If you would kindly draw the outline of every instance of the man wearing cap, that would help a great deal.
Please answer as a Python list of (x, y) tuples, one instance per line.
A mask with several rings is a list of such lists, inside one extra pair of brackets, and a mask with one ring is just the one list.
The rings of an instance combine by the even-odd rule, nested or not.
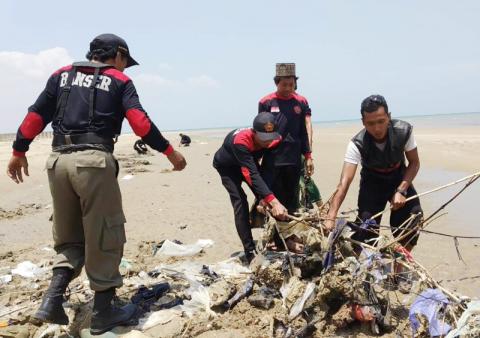
[(124, 225), (126, 221), (123, 213), (120, 189), (116, 178), (118, 163), (113, 156), (114, 141), (121, 131), (122, 121), (126, 118), (137, 136), (152, 148), (165, 154), (176, 170), (182, 170), (187, 163), (182, 155), (173, 149), (147, 115), (141, 105), (133, 81), (123, 73), (125, 68), (138, 64), (132, 57), (125, 41), (114, 34), (102, 34), (92, 41), (87, 56), (88, 62), (77, 62), (62, 68), (51, 75), (44, 90), (30, 108), (18, 131), (13, 146), (13, 155), (8, 165), (7, 175), (17, 183), (23, 182), (22, 171), (28, 176), (28, 163), (25, 154), (34, 138), (51, 122), (54, 135), (52, 145), (53, 150), (46, 163), (54, 210), (53, 221), (54, 246), (57, 253), (54, 264), (52, 280), (40, 307), (34, 316), (39, 321), (67, 325), (69, 320), (62, 306), (64, 293), (70, 281), (79, 275), (84, 265), (92, 288), (95, 292), (91, 325), (91, 334), (101, 334), (118, 325), (128, 324), (136, 309), (132, 304), (121, 308), (112, 305), (115, 289), (123, 284), (119, 269), (126, 239)]
[(179, 145), (180, 146), (188, 147), (189, 146), (191, 142), (191, 138), (188, 135), (181, 133), (179, 135), (181, 139)]
[[(402, 231), (399, 227), (412, 216), (412, 221), (406, 223), (407, 231), (415, 226), (421, 218), (422, 210), (418, 198), (405, 202), (408, 197), (417, 195), (412, 183), (420, 167), (418, 152), (411, 125), (404, 121), (392, 119), (385, 98), (380, 95), (372, 95), (363, 100), (361, 107), (362, 121), (365, 128), (354, 136), (348, 145), (340, 181), (329, 210), (326, 225), (327, 229), (333, 229), (338, 211), (347, 193), (356, 171), (358, 164), (362, 165), (360, 186), (358, 200), (358, 208), (359, 218), (363, 221), (369, 220), (372, 216), (383, 210), (389, 201), (392, 207), (390, 223), (394, 237), (399, 237)], [(365, 241), (377, 238), (381, 216), (377, 216), (374, 222), (364, 222), (358, 233), (359, 239)], [(418, 239), (418, 233), (414, 232), (399, 241), (408, 250), (412, 250)]]
[(229, 194), (234, 211), (235, 225), (243, 245), (246, 259), (249, 263), (253, 259), (255, 250), (249, 219), (249, 210), (247, 197), (241, 186), (242, 182), (246, 182), (258, 199), (263, 201), (265, 205), (270, 206), (273, 216), (282, 219), (286, 216), (287, 210), (278, 200), (264, 181), (259, 172), (259, 159), (265, 154), (266, 150), (272, 149), (280, 143), (282, 137), (277, 131), (275, 118), (272, 113), (265, 112), (257, 115), (254, 120), (252, 128), (232, 130), (226, 137), (223, 144), (214, 156), (213, 165), (220, 175), (222, 183)]
[[(260, 99), (258, 112), (269, 112), (275, 116), (275, 120), (278, 125), (278, 131), (283, 139), (280, 145), (265, 156), (262, 162), (262, 173), (278, 199), (285, 205), (290, 213), (295, 212), (298, 206), (299, 192), (299, 183), (301, 168), (301, 154), (305, 157), (306, 174), (310, 177), (313, 173), (313, 161), (311, 155), (311, 137), (312, 133), (310, 119), (311, 111), (306, 98), (296, 93), (297, 80), (294, 63), (278, 63), (276, 67), (276, 75), (273, 80), (278, 90)], [(309, 130), (305, 127), (308, 122)]]

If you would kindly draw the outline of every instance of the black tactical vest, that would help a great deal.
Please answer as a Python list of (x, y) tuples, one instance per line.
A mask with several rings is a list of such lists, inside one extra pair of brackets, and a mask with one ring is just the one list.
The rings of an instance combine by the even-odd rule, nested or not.
[(412, 125), (404, 121), (398, 120), (391, 120), (388, 127), (386, 143), (384, 150), (380, 150), (375, 144), (374, 138), (367, 132), (365, 128), (352, 138), (352, 141), (358, 148), (362, 158), (362, 165), (363, 169), (370, 169), (385, 172), (390, 172), (397, 168), (404, 166), (405, 160), (404, 149), (412, 131)]

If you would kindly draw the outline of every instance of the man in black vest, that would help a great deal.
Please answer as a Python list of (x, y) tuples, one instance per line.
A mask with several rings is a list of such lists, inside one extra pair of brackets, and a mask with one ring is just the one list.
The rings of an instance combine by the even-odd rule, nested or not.
[[(407, 198), (416, 194), (412, 182), (418, 172), (420, 165), (416, 143), (412, 131), (412, 126), (405, 121), (391, 119), (387, 103), (383, 96), (377, 95), (372, 95), (363, 100), (361, 107), (362, 121), (365, 128), (352, 138), (348, 146), (339, 185), (330, 207), (326, 224), (327, 229), (333, 229), (338, 211), (345, 197), (356, 172), (357, 166), (360, 162), (362, 166), (360, 187), (358, 201), (359, 218), (364, 222), (384, 209), (387, 202), (390, 202), (392, 209), (390, 219), (390, 223), (394, 237), (399, 237), (402, 232), (403, 228), (398, 228), (412, 215), (416, 215), (411, 222), (406, 222), (409, 228), (415, 227), (421, 217), (422, 211), (418, 197), (407, 202)], [(381, 218), (380, 216), (375, 219), (375, 224), (369, 222), (369, 228), (359, 233), (361, 240), (366, 241), (376, 238)], [(415, 245), (418, 239), (418, 233), (415, 232), (399, 241), (407, 250), (411, 250)], [(407, 158), (408, 164), (404, 163)]]
[(165, 154), (176, 170), (183, 170), (186, 165), (184, 157), (170, 145), (150, 119), (141, 105), (134, 85), (130, 78), (123, 73), (124, 69), (138, 64), (131, 56), (126, 42), (114, 34), (102, 34), (94, 39), (87, 54), (88, 62), (77, 62), (62, 68), (51, 75), (44, 90), (29, 110), (17, 133), (13, 148), (13, 154), (7, 169), (8, 176), (17, 183), (23, 182), (22, 170), (28, 177), (28, 162), (25, 154), (34, 138), (51, 122), (54, 135), (52, 145), (53, 151), (48, 158), (46, 166), (53, 203), (53, 224), (54, 246), (56, 253), (51, 283), (43, 298), (42, 304), (33, 317), (39, 321), (64, 325), (68, 324), (69, 320), (62, 306), (66, 289), (71, 280), (78, 276), (84, 266), (92, 288), (95, 292), (91, 325), (91, 334), (101, 334), (119, 325), (128, 325), (136, 310), (134, 305), (130, 304), (120, 308), (112, 304), (116, 288), (122, 286), (122, 277), (119, 271), (125, 240), (124, 217), (121, 195), (117, 179), (118, 163), (113, 155), (114, 141), (120, 133), (123, 120), (127, 119), (136, 135), (152, 148)]

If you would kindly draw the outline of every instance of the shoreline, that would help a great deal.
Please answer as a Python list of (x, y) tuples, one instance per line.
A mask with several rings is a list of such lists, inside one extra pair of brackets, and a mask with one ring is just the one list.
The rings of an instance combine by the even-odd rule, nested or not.
[[(475, 121), (473, 125), (480, 125), (480, 112), (464, 112), (460, 113), (438, 114), (412, 115), (404, 115), (400, 116), (392, 115), (392, 118), (397, 119), (401, 119), (409, 121), (413, 123), (428, 119), (430, 123), (432, 119), (437, 118), (443, 119), (452, 118), (473, 117)], [(226, 126), (212, 127), (198, 128), (176, 129), (166, 129), (161, 133), (191, 132), (199, 133), (229, 130), (250, 127), (247, 125), (242, 126)], [(315, 120), (311, 122), (315, 126), (329, 126), (350, 125), (362, 122), (360, 117), (352, 119), (328, 120)], [(3, 133), (0, 133), (0, 142), (13, 141), (16, 135), (16, 132), (7, 132)], [(50, 129), (39, 134), (37, 137), (52, 137), (52, 132)], [(131, 131), (127, 131), (121, 135), (133, 134)], [(457, 125), (453, 127), (460, 127), (463, 125)]]

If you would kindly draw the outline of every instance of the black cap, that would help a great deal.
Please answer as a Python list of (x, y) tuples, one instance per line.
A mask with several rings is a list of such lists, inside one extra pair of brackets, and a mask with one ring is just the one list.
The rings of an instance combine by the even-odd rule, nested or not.
[(263, 112), (258, 114), (255, 118), (253, 122), (253, 128), (256, 133), (260, 139), (260, 140), (265, 141), (269, 141), (274, 140), (280, 138), (280, 134), (277, 131), (277, 125), (275, 120), (275, 116), (269, 112)]
[(139, 63), (131, 57), (127, 44), (125, 40), (116, 35), (112, 34), (101, 34), (95, 38), (90, 44), (90, 52), (97, 50), (101, 50), (108, 51), (113, 50), (116, 52), (118, 51), (126, 55), (128, 59), (127, 64), (127, 68), (134, 65), (138, 65)]

